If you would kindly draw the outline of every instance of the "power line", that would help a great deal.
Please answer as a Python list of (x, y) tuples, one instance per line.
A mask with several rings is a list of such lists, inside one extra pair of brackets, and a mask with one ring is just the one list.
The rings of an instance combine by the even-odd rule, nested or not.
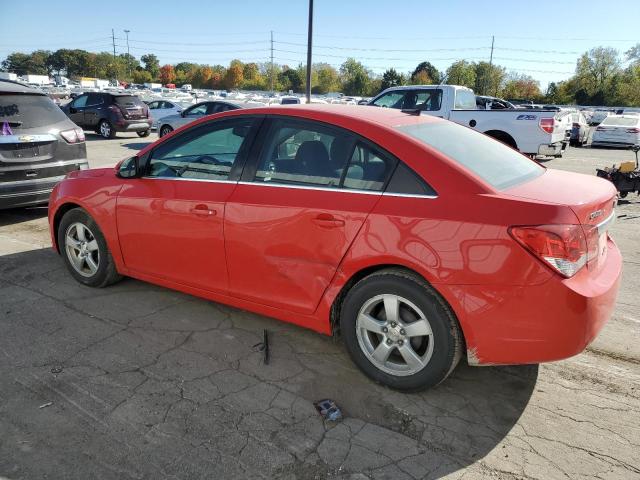
[[(150, 41), (136, 40), (130, 39), (130, 43), (154, 44), (159, 45), (167, 45), (190, 46), (201, 46), (205, 47), (218, 46), (227, 46), (248, 45), (263, 44), (268, 43), (264, 40), (251, 41), (233, 42), (210, 42), (206, 43), (176, 42), (166, 42)], [(116, 37), (119, 40), (124, 40), (124, 38)]]

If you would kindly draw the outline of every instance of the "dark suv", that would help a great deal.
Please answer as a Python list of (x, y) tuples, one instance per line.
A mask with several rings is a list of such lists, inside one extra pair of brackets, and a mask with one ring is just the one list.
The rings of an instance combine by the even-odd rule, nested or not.
[(0, 80), (0, 209), (27, 206), (47, 203), (52, 188), (71, 171), (88, 168), (84, 132), (68, 119), (56, 104), (44, 93), (16, 82)]
[(136, 132), (141, 138), (149, 135), (152, 122), (147, 105), (134, 95), (97, 92), (88, 92), (77, 97), (62, 108), (69, 118), (85, 130), (92, 130), (105, 138), (114, 138), (117, 132)]

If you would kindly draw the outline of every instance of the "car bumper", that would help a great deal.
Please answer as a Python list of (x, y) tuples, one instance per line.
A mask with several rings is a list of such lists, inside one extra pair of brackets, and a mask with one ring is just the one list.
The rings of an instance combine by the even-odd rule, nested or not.
[(152, 125), (151, 121), (146, 121), (139, 120), (135, 121), (128, 121), (116, 123), (113, 126), (116, 131), (121, 132), (139, 132), (143, 131), (150, 130)]
[(612, 314), (619, 286), (622, 268), (621, 254), (613, 241), (609, 239), (606, 261), (594, 272), (584, 268), (572, 278), (566, 279), (556, 275), (541, 285), (511, 287), (470, 285), (445, 287), (440, 290), (450, 302), (457, 314), (464, 332), (467, 345), (468, 361), (470, 365), (527, 364), (558, 360), (570, 357), (583, 351), (593, 340)]
[(538, 155), (548, 156), (552, 156), (560, 154), (566, 147), (566, 143), (564, 142), (560, 142), (549, 144), (543, 144), (538, 147)]
[(613, 147), (622, 148), (630, 148), (634, 146), (635, 144), (631, 142), (610, 141), (606, 140), (592, 140), (591, 146), (596, 146)]

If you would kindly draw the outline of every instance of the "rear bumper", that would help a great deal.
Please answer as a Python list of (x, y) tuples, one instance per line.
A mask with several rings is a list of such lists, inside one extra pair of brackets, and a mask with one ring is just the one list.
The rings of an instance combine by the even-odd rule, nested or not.
[(566, 147), (566, 142), (558, 142), (556, 143), (539, 145), (538, 150), (538, 155), (548, 156), (552, 156), (560, 154)]
[(601, 140), (592, 140), (591, 146), (596, 146), (613, 147), (622, 148), (630, 148), (634, 146), (634, 143), (625, 142), (621, 142)]
[(542, 285), (510, 287), (474, 285), (456, 286), (440, 286), (443, 294), (450, 302), (457, 314), (464, 332), (468, 353), (468, 361), (470, 365), (529, 364), (564, 359), (580, 353), (596, 336), (610, 317), (614, 308), (622, 270), (622, 259), (616, 244), (609, 238), (606, 262), (594, 273), (585, 268), (572, 278), (564, 279), (556, 275)]
[(151, 129), (152, 123), (150, 120), (144, 119), (139, 120), (135, 120), (127, 121), (127, 120), (119, 122), (113, 124), (114, 129), (118, 132), (139, 132), (149, 130)]

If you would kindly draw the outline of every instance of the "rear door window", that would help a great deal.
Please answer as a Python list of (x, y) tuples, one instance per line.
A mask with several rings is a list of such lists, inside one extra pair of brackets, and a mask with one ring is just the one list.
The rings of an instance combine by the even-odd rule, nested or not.
[(77, 108), (85, 107), (87, 103), (88, 97), (88, 95), (82, 95), (73, 100), (73, 101), (71, 105), (72, 107)]
[(87, 106), (95, 106), (99, 105), (103, 103), (103, 98), (101, 94), (97, 93), (90, 93), (87, 98), (86, 105)]
[(65, 120), (67, 117), (63, 111), (48, 97), (43, 95), (21, 94), (0, 94), (0, 124), (7, 122), (11, 128), (31, 128), (49, 125)]
[(381, 191), (386, 180), (396, 164), (396, 160), (381, 153), (358, 141), (355, 147), (352, 154), (346, 171), (344, 175), (343, 187), (349, 189), (353, 189), (375, 191)]

